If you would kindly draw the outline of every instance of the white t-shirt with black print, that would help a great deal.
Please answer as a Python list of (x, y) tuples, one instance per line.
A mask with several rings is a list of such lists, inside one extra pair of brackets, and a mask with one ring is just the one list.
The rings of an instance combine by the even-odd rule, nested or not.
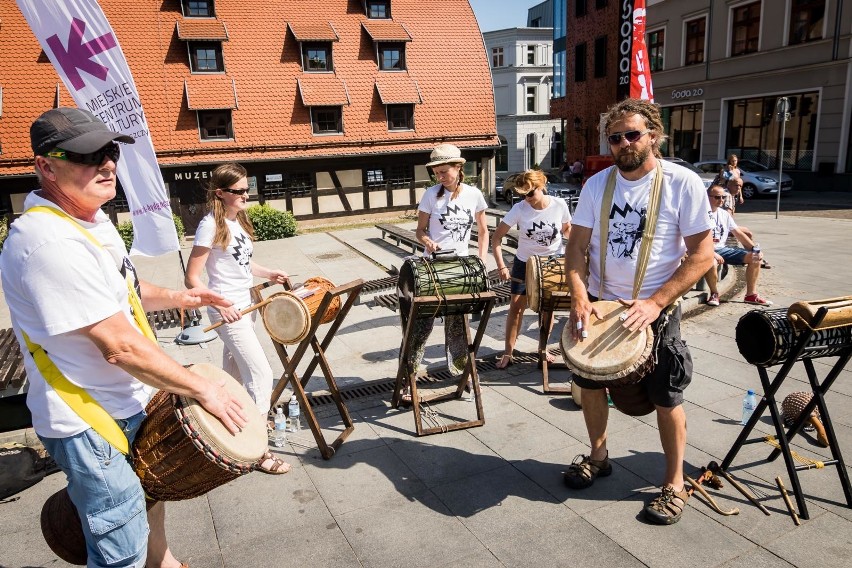
[(212, 246), (216, 230), (213, 214), (208, 214), (201, 221), (196, 230), (194, 245), (211, 249), (205, 265), (208, 276), (208, 288), (234, 303), (236, 309), (243, 309), (251, 304), (250, 291), (254, 281), (251, 269), (253, 246), (252, 240), (237, 221), (225, 220), (231, 236), (230, 241), (224, 251), (220, 246)]
[(470, 238), (471, 228), (475, 222), (476, 214), (486, 209), (487, 205), (481, 191), (475, 187), (465, 184), (461, 184), (461, 189), (458, 196), (454, 199), (450, 199), (452, 192), (446, 189), (440, 200), (437, 196), (441, 186), (440, 184), (428, 188), (421, 199), (418, 210), (429, 214), (428, 236), (443, 250), (454, 250), (458, 256), (468, 256), (468, 242)]
[(532, 256), (546, 256), (564, 253), (564, 246), (562, 240), (562, 226), (571, 221), (571, 215), (567, 203), (562, 199), (548, 195), (550, 202), (544, 209), (538, 210), (533, 207), (525, 200), (516, 203), (504, 218), (502, 222), (511, 227), (518, 227), (518, 247), (516, 253), (518, 260), (525, 262)]
[[(616, 185), (608, 221), (609, 230), (607, 246), (605, 292), (600, 291), (600, 217), (604, 191), (609, 174), (614, 165), (588, 179), (582, 191), (573, 219), (573, 226), (591, 227), (589, 293), (601, 299), (631, 298), (641, 239), (645, 226), (645, 220), (652, 183), (656, 175), (656, 168), (637, 181), (625, 180), (619, 171), (616, 175)], [(708, 216), (709, 206), (703, 184), (697, 174), (671, 162), (660, 160), (663, 172), (662, 199), (648, 266), (639, 295), (640, 299), (648, 298), (672, 277), (686, 251), (684, 238), (712, 229)]]
[(720, 207), (714, 213), (711, 209), (709, 216), (712, 224), (711, 233), (713, 241), (714, 249), (719, 249), (724, 247), (729, 233), (738, 227), (730, 213)]

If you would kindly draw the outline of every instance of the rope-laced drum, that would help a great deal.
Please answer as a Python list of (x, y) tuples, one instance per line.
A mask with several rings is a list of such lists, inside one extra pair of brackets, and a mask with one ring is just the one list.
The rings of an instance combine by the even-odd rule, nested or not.
[[(314, 277), (305, 281), (304, 286), (295, 290), (276, 293), (268, 297), (269, 303), (262, 308), (262, 320), (267, 331), (272, 339), (286, 345), (299, 343), (306, 338), (311, 327), (312, 320), (318, 311), (321, 303), (327, 292), (335, 288), (334, 283), (322, 277)], [(340, 309), (340, 298), (334, 296), (320, 323), (326, 323), (333, 321)]]
[[(469, 256), (439, 256), (435, 258), (420, 257), (406, 259), (399, 271), (397, 294), (399, 298), (400, 312), (405, 326), (414, 298), (428, 296), (444, 297), (450, 295), (470, 294), (472, 298), (483, 292), (487, 292), (489, 288), (485, 264), (477, 255)], [(437, 316), (471, 313), (474, 307), (474, 301), (469, 304), (442, 305), (429, 315)]]

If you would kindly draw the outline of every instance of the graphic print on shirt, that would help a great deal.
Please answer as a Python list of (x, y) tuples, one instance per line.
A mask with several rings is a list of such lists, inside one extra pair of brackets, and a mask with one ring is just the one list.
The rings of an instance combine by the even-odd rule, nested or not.
[(531, 239), (537, 244), (548, 248), (554, 241), (558, 233), (557, 227), (554, 223), (540, 222), (535, 222), (530, 229), (526, 232), (526, 236)]
[(711, 222), (713, 226), (711, 230), (713, 243), (718, 243), (720, 242), (725, 229), (723, 225), (719, 214), (710, 211), (710, 216)]
[(461, 207), (448, 205), (444, 214), (440, 215), (439, 221), (444, 230), (448, 232), (454, 242), (464, 242), (473, 224), (473, 217), (471, 212)]
[(236, 262), (240, 266), (245, 270), (246, 274), (251, 274), (251, 268), (250, 264), (252, 255), (251, 249), (246, 245), (251, 243), (247, 235), (243, 234), (239, 234), (233, 238), (236, 243), (232, 250), (233, 250), (232, 255)]
[(610, 225), (608, 239), (608, 245), (612, 258), (626, 258), (635, 259), (645, 226), (647, 207), (636, 211), (628, 201), (622, 209), (613, 203), (609, 218)]
[(131, 282), (137, 294), (141, 297), (141, 289), (137, 271), (136, 271), (135, 267), (126, 255), (123, 259), (122, 265), (120, 271), (121, 276), (128, 282)]

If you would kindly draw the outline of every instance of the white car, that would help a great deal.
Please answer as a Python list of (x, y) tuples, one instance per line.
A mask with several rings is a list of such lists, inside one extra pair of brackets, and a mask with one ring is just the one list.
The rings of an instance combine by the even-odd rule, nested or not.
[(715, 174), (710, 174), (699, 169), (690, 163), (680, 158), (664, 156), (663, 159), (679, 165), (688, 169), (698, 174), (704, 185), (705, 189), (709, 189), (712, 182), (715, 178)]
[[(738, 166), (742, 173), (743, 187), (743, 197), (747, 199), (761, 195), (773, 195), (778, 193), (778, 171), (769, 169), (761, 164), (750, 160), (738, 160)], [(704, 172), (715, 175), (724, 168), (727, 162), (723, 160), (710, 160), (695, 163), (695, 166)], [(782, 193), (791, 190), (793, 186), (793, 179), (784, 172), (782, 179), (781, 187)]]

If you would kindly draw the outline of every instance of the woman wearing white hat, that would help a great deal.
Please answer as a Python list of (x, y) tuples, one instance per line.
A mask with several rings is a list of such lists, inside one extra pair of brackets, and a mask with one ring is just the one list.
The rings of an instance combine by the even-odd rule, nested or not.
[[(450, 144), (440, 144), (432, 152), (427, 167), (431, 167), (438, 184), (427, 189), (419, 204), (416, 237), (425, 247), (424, 255), (428, 256), (437, 251), (452, 251), (459, 256), (467, 256), (469, 252), (468, 242), (470, 238), (472, 225), (476, 222), (478, 229), (478, 255), (484, 262), (488, 250), (489, 234), (485, 216), (486, 202), (480, 190), (473, 186), (463, 183), (464, 177), (462, 166), (466, 161), (457, 147)], [(467, 359), (467, 346), (464, 315), (450, 315), (445, 318), (445, 339), (448, 367), (451, 374), (458, 375), (462, 373)], [(433, 320), (425, 320), (415, 332), (409, 365), (411, 369), (417, 369), (425, 349), (425, 342), (431, 332)], [(403, 402), (411, 401), (407, 393), (403, 393)]]

